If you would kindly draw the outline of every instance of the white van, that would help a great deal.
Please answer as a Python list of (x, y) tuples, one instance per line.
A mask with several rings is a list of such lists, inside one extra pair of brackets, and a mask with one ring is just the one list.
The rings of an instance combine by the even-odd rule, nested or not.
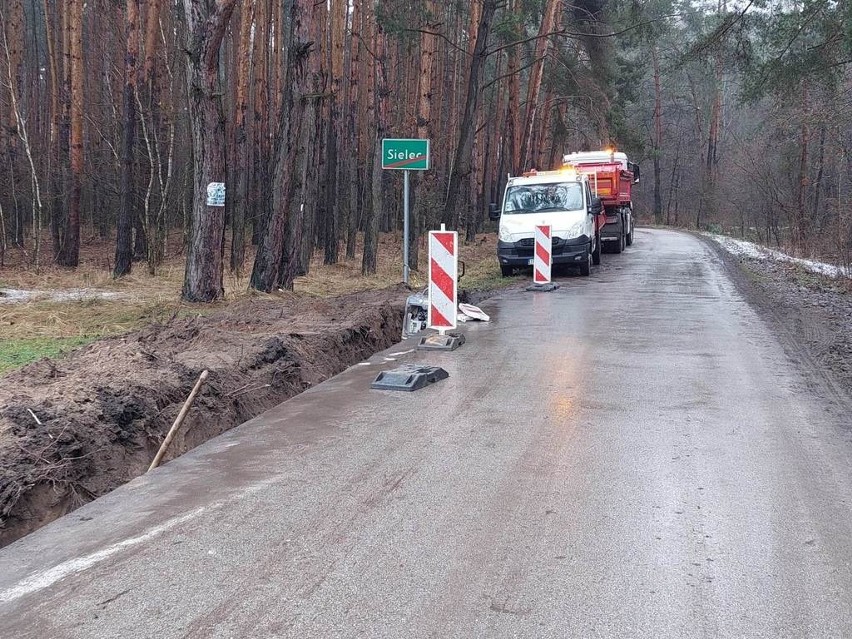
[(552, 264), (578, 266), (582, 275), (590, 275), (591, 265), (600, 263), (600, 228), (606, 221), (600, 199), (593, 196), (587, 176), (568, 170), (532, 172), (508, 180), (501, 210), (493, 203), (488, 216), (493, 220), (499, 219), (499, 231), (497, 255), (503, 277), (512, 275), (516, 268), (531, 266), (533, 261), (535, 225), (550, 225), (552, 232)]

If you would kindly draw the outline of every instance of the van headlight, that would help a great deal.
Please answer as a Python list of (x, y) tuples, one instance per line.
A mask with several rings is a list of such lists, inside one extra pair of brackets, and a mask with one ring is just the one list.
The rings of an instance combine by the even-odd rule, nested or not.
[(564, 235), (565, 239), (570, 240), (578, 237), (584, 234), (586, 229), (586, 225), (585, 221), (581, 220), (572, 224), (562, 233), (559, 235)]
[(512, 234), (506, 229), (500, 226), (498, 234), (499, 240), (505, 242), (512, 242)]

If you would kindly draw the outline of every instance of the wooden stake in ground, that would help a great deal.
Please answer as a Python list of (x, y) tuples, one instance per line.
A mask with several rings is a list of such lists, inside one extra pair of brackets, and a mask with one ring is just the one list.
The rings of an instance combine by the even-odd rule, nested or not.
[(149, 472), (157, 467), (160, 463), (165, 453), (189, 411), (203, 383), (207, 378), (209, 374), (207, 370), (204, 369), (183, 406), (179, 414), (168, 432), (166, 437), (160, 447), (147, 472)]

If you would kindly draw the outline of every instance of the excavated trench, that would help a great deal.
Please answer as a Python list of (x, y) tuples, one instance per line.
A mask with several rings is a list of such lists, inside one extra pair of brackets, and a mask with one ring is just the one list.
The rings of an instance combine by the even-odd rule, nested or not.
[(407, 289), (399, 287), (323, 300), (292, 297), (273, 300), (250, 299), (208, 317), (174, 320), (120, 337), (104, 339), (77, 350), (61, 360), (42, 360), (0, 378), (0, 548), (144, 473), (200, 373), (206, 368), (210, 374), (164, 462), (185, 452), (399, 341)]

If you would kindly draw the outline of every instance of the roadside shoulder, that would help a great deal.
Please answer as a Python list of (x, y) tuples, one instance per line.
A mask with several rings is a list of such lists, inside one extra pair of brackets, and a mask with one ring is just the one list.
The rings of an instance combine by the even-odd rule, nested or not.
[(711, 239), (699, 234), (693, 234), (717, 255), (740, 292), (773, 330), (782, 343), (789, 357), (803, 369), (809, 385), (835, 408), (846, 413), (852, 408), (852, 287), (849, 283), (810, 273), (793, 264), (733, 255)]

